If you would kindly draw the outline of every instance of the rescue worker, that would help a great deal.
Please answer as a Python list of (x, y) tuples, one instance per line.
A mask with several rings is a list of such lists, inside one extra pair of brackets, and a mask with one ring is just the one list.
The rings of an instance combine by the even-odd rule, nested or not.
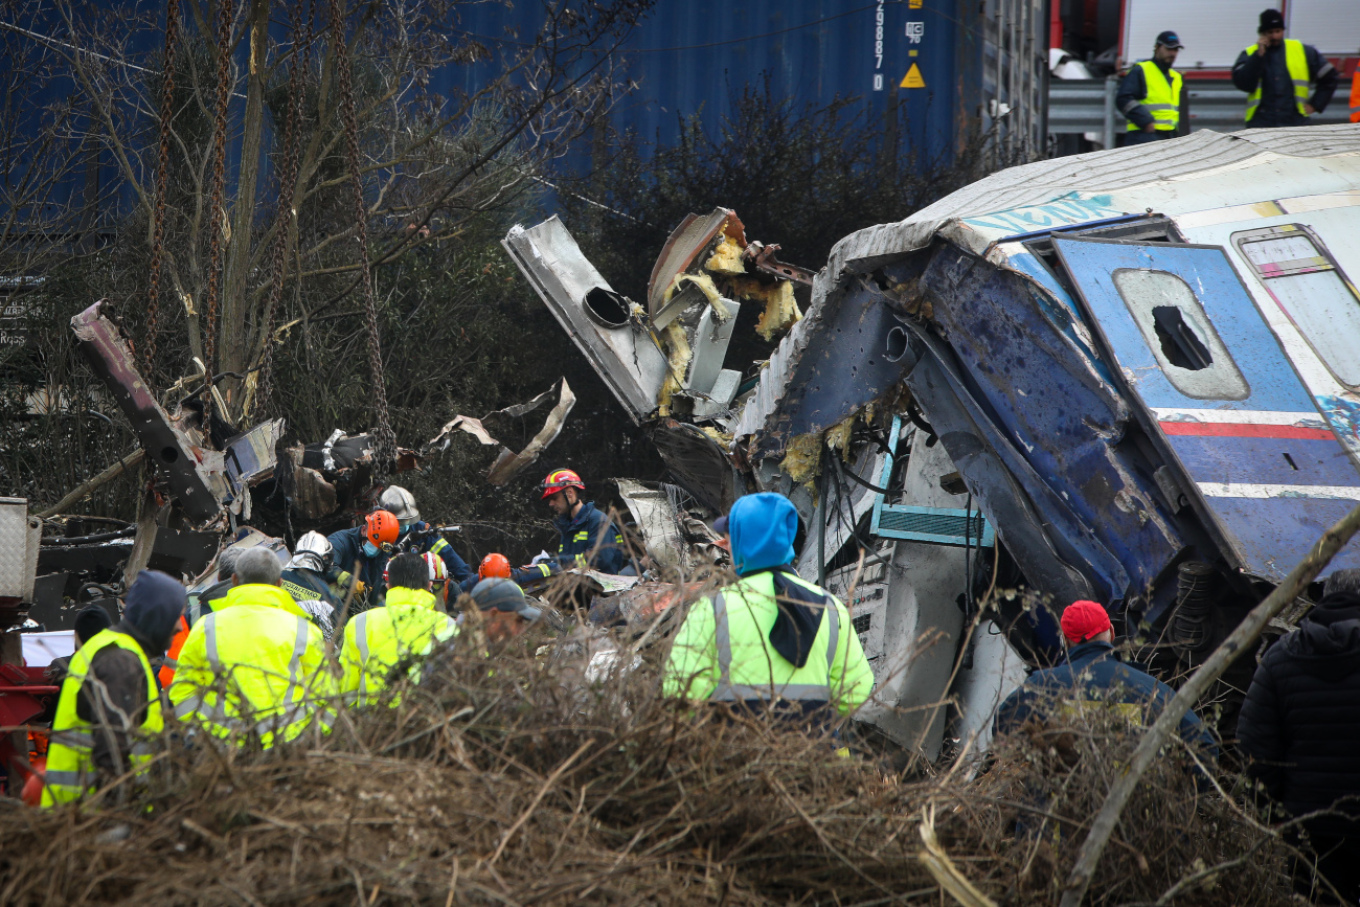
[(1305, 126), (1311, 114), (1324, 112), (1339, 83), (1339, 72), (1314, 46), (1284, 37), (1285, 25), (1281, 11), (1268, 9), (1260, 13), (1257, 42), (1240, 53), (1232, 71), (1233, 85), (1248, 95), (1245, 118), (1246, 126), (1254, 128)]
[(127, 591), (121, 621), (91, 637), (73, 656), (60, 692), (48, 750), (41, 801), (44, 807), (71, 802), (148, 761), (163, 724), (161, 693), (150, 660), (163, 657), (188, 598), (182, 584), (164, 573), (142, 570)]
[(275, 553), (265, 548), (250, 548), (237, 559), (232, 590), (216, 609), (194, 626), (181, 651), (176, 679), (169, 692), (179, 719), (198, 723), (208, 734), (240, 743), (257, 738), (265, 748), (299, 735), (315, 714), (329, 721), (324, 701), (334, 692), (334, 683), (327, 669), (323, 635), (305, 612), (280, 585), (281, 567)]
[(490, 578), (501, 578), (510, 579), (522, 588), (535, 583), (540, 583), (559, 572), (560, 568), (555, 563), (542, 562), (519, 568), (512, 567), (508, 559), (500, 553), (492, 553), (485, 556), (479, 566), (477, 574), (463, 581), (460, 585), (460, 592), (469, 593), (482, 580)]
[(333, 608), (339, 605), (341, 600), (336, 591), (325, 578), (331, 569), (332, 545), (324, 535), (310, 530), (298, 540), (293, 554), (281, 575), (281, 585), (296, 601), (317, 600), (330, 604)]
[(414, 497), (407, 489), (394, 485), (386, 488), (379, 498), (379, 508), (391, 512), (398, 520), (400, 533), (397, 546), (401, 551), (411, 553), (434, 553), (443, 559), (450, 575), (460, 583), (474, 576), (473, 572), (444, 537), (432, 531), (433, 527), (421, 520)]
[(325, 536), (313, 531), (305, 534), (298, 541), (296, 549), (281, 573), (281, 585), (310, 616), (321, 630), (325, 639), (329, 641), (334, 634), (337, 610), (341, 600), (327, 580), (330, 564), (331, 545)]
[(393, 552), (400, 535), (399, 521), (391, 512), (379, 510), (367, 515), (364, 525), (331, 533), (328, 539), (332, 547), (332, 561), (336, 583), (345, 589), (353, 586), (355, 599), (373, 604), (380, 603), (383, 593), (382, 576), (388, 559)]
[(1121, 81), (1116, 99), (1116, 107), (1128, 120), (1125, 146), (1173, 138), (1179, 135), (1184, 98), (1182, 75), (1173, 69), (1179, 50), (1183, 47), (1175, 31), (1164, 31), (1157, 36), (1152, 58), (1133, 65)]
[(218, 558), (217, 583), (199, 593), (190, 595), (188, 605), (179, 619), (177, 627), (166, 654), (166, 659), (158, 671), (158, 678), (162, 688), (167, 689), (172, 684), (180, 651), (193, 626), (203, 614), (212, 612), (212, 602), (225, 598), (232, 585), (232, 576), (236, 559), (244, 549), (233, 546), (220, 551)]
[[(1119, 661), (1115, 656), (1113, 627), (1105, 608), (1094, 601), (1075, 601), (1065, 609), (1061, 617), (1061, 629), (1069, 647), (1066, 663), (1034, 672), (1001, 704), (995, 719), (995, 733), (1002, 734), (1018, 731), (1030, 718), (1044, 719), (1051, 708), (1068, 709), (1074, 705), (1105, 708), (1112, 705), (1138, 726), (1148, 726), (1175, 695), (1172, 689), (1151, 675)], [(1181, 718), (1178, 731), (1185, 744), (1199, 748), (1203, 758), (1216, 758), (1217, 750), (1215, 740), (1192, 709)]]
[(542, 494), (554, 515), (553, 522), (561, 536), (556, 561), (560, 568), (586, 567), (608, 574), (620, 574), (627, 564), (622, 535), (605, 514), (597, 510), (593, 502), (584, 502), (581, 497), (586, 487), (578, 474), (570, 469), (557, 469), (548, 474), (541, 486)]
[(431, 588), (429, 564), (423, 555), (407, 553), (392, 558), (388, 565), (388, 587), (385, 606), (364, 611), (346, 624), (341, 652), (342, 678), (341, 691), (346, 697), (363, 703), (376, 701), (378, 693), (384, 688), (393, 669), (458, 634), (458, 626), (439, 607)]
[(859, 708), (871, 695), (875, 680), (845, 606), (833, 595), (796, 575), (792, 567), (798, 520), (793, 504), (780, 494), (762, 493), (739, 497), (728, 515), (733, 560), (739, 581), (692, 605), (676, 637), (663, 677), (664, 695), (689, 699), (739, 703), (758, 711), (772, 708), (791, 717), (829, 718), (828, 705), (844, 716)]
[(479, 619), (481, 628), (488, 642), (497, 643), (504, 642), (521, 635), (542, 617), (542, 610), (529, 605), (521, 588), (509, 579), (494, 577), (480, 581), (470, 594), (478, 606), (478, 615), (471, 619)]

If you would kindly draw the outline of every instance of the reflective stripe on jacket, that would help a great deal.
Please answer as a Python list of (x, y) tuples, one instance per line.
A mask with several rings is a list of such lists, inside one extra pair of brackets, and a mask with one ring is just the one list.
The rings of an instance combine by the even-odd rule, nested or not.
[(194, 626), (180, 653), (179, 667), (169, 695), (179, 719), (196, 722), (214, 736), (239, 742), (256, 736), (267, 749), (280, 739), (294, 739), (315, 714), (326, 722), (330, 721), (325, 699), (334, 693), (334, 682), (326, 667), (323, 633), (308, 619), (307, 613), (279, 586), (252, 584), (234, 587), (217, 609)]
[[(1174, 69), (1169, 70), (1170, 81), (1155, 61), (1147, 60), (1135, 64), (1143, 70), (1146, 91), (1141, 106), (1153, 116), (1156, 131), (1173, 132), (1178, 129), (1180, 117), (1180, 102), (1182, 90), (1182, 75)], [(1142, 131), (1131, 119), (1127, 126), (1128, 132)]]
[[(1297, 110), (1301, 116), (1307, 116), (1305, 105), (1309, 101), (1311, 84), (1307, 56), (1302, 42), (1294, 39), (1284, 39), (1286, 65), (1293, 87)], [(1257, 83), (1256, 89), (1248, 95), (1245, 118), (1246, 122), (1250, 123), (1261, 103), (1262, 93), (1261, 83)], [(1245, 49), (1245, 54), (1249, 57), (1256, 53), (1258, 45), (1254, 44)]]
[(777, 653), (768, 639), (778, 614), (773, 575), (766, 570), (744, 578), (720, 591), (714, 598), (693, 603), (674, 642), (662, 685), (667, 696), (724, 701), (770, 702), (778, 698), (808, 706), (832, 703), (845, 715), (862, 705), (872, 693), (874, 678), (845, 606), (825, 591), (788, 573), (784, 579), (826, 596), (827, 605), (805, 665), (800, 669)]
[(140, 644), (129, 635), (107, 629), (97, 634), (73, 654), (68, 673), (63, 682), (53, 723), (44, 776), (45, 784), (42, 794), (42, 807), (71, 802), (93, 791), (96, 772), (93, 756), (95, 725), (80, 719), (77, 709), (77, 700), (95, 654), (112, 645), (133, 652), (137, 657), (147, 679), (147, 712), (141, 723), (140, 739), (133, 741), (130, 759), (134, 767), (146, 763), (151, 757), (155, 738), (164, 728), (158, 687), (150, 664)]
[(391, 586), (387, 593), (385, 606), (360, 613), (346, 625), (341, 656), (343, 671), (341, 691), (345, 696), (371, 702), (386, 685), (389, 672), (403, 661), (430, 651), (434, 645), (458, 635), (458, 627), (451, 618), (437, 610), (434, 596), (428, 591)]

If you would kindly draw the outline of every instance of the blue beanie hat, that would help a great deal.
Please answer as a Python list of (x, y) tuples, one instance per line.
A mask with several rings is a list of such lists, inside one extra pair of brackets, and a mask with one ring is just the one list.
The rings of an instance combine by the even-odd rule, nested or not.
[(741, 497), (734, 504), (728, 516), (733, 562), (738, 574), (743, 575), (761, 570), (792, 563), (794, 556), (793, 546), (798, 527), (798, 516), (793, 504), (783, 495), (766, 492)]

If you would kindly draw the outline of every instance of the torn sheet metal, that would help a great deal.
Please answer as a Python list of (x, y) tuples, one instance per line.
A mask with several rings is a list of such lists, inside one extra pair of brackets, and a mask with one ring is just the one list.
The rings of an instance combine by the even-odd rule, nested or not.
[(616, 479), (615, 483), (624, 502), (628, 508), (643, 539), (648, 554), (654, 562), (664, 567), (675, 568), (680, 566), (685, 544), (675, 507), (666, 491), (662, 489), (654, 489), (632, 479)]
[(503, 486), (526, 467), (537, 461), (542, 452), (560, 433), (567, 417), (574, 406), (576, 399), (564, 377), (560, 382), (559, 401), (550, 412), (544, 426), (523, 450), (516, 454), (504, 447), (488, 472), (488, 480), (492, 485)]
[(664, 419), (655, 424), (648, 434), (677, 483), (707, 507), (719, 513), (726, 513), (735, 501), (744, 483), (727, 453), (725, 444), (699, 427), (672, 419)]
[(648, 284), (648, 311), (654, 319), (659, 316), (667, 301), (667, 293), (678, 276), (696, 268), (696, 262), (720, 234), (731, 237), (743, 248), (746, 244), (743, 224), (733, 211), (723, 208), (718, 208), (706, 215), (688, 214), (666, 241), (655, 263)]
[(498, 410), (481, 419), (460, 415), (444, 425), (440, 432), (423, 447), (427, 450), (446, 450), (454, 434), (460, 432), (470, 434), (485, 446), (500, 446), (500, 453), (488, 472), (487, 479), (494, 485), (504, 485), (525, 468), (535, 462), (544, 450), (560, 433), (577, 399), (564, 378), (559, 381), (557, 388), (558, 401), (549, 414), (543, 427), (522, 451), (515, 453), (495, 438), (482, 423), (495, 417), (502, 416), (519, 418), (535, 410), (553, 396), (553, 389), (547, 391), (524, 403)]
[(670, 373), (669, 365), (649, 327), (644, 322), (641, 308), (613, 290), (583, 254), (559, 218), (555, 216), (531, 228), (513, 227), (502, 243), (553, 314), (636, 423), (654, 412), (662, 385)]
[(173, 493), (190, 519), (197, 523), (210, 522), (223, 513), (222, 499), (232, 497), (231, 488), (223, 473), (222, 453), (209, 450), (175, 426), (156, 400), (137, 369), (131, 346), (120, 330), (101, 310), (107, 301), (101, 300), (72, 318), (72, 328), (88, 361), (114, 397), (130, 422), (150, 460), (167, 478)]

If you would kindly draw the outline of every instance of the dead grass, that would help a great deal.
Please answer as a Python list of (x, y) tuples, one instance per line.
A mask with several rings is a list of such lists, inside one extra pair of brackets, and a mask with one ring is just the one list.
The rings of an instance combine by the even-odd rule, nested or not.
[[(113, 790), (78, 810), (5, 809), (8, 845), (0, 859), (0, 903), (18, 905), (99, 903), (214, 904), (598, 903), (829, 904), (950, 903), (921, 858), (923, 817), (934, 813), (933, 827), (953, 868), (998, 904), (1055, 904), (1059, 886), (1129, 741), (1114, 728), (1083, 726), (1060, 735), (1024, 734), (1002, 747), (996, 764), (976, 781), (953, 775), (910, 779), (892, 775), (870, 754), (839, 758), (827, 739), (764, 720), (691, 710), (658, 697), (656, 651), (634, 673), (589, 686), (578, 667), (532, 654), (539, 640), (527, 639), (490, 658), (442, 653), (421, 688), (403, 687), (399, 706), (343, 711), (331, 736), (314, 735), (268, 753), (173, 745), (158, 763), (150, 787), (120, 806)], [(1092, 888), (1095, 903), (1273, 904), (1288, 899), (1283, 846), (1218, 793), (1200, 794), (1173, 754), (1148, 778)]]

